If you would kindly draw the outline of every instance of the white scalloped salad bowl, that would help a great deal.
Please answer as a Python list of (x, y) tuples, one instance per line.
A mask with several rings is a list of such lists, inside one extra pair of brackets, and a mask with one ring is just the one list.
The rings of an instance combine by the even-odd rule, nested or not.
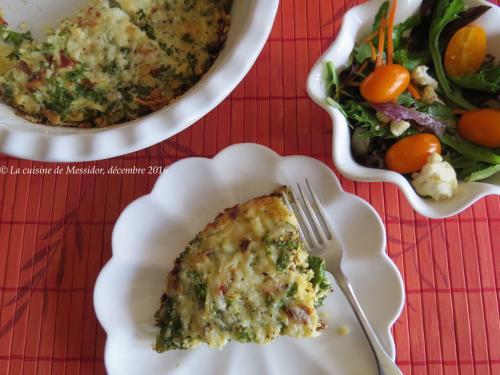
[[(482, 182), (461, 182), (457, 192), (451, 199), (443, 200), (438, 202), (419, 196), (405, 177), (400, 174), (387, 170), (363, 167), (354, 160), (351, 153), (350, 133), (346, 119), (338, 110), (326, 104), (325, 66), (327, 62), (331, 61), (339, 71), (345, 68), (348, 63), (348, 59), (356, 41), (368, 32), (373, 22), (373, 18), (383, 0), (374, 0), (353, 8), (346, 13), (339, 33), (334, 42), (315, 64), (310, 73), (307, 85), (309, 95), (318, 105), (328, 112), (333, 122), (333, 161), (340, 173), (353, 180), (373, 182), (388, 182), (396, 184), (401, 190), (414, 209), (422, 215), (432, 218), (445, 218), (458, 213), (486, 195), (500, 194), (500, 173)], [(499, 58), (500, 51), (500, 8), (492, 4), (481, 0), (477, 1), (465, 0), (469, 4), (488, 4), (492, 8), (475, 22), (480, 25), (486, 30), (488, 37), (488, 52)], [(399, 0), (396, 16), (396, 22), (401, 22), (418, 11), (422, 0)]]
[[(34, 124), (17, 115), (14, 109), (0, 102), (0, 152), (20, 158), (44, 161), (64, 161), (69, 162), (105, 159), (137, 151), (160, 142), (182, 131), (204, 116), (230, 94), (251, 68), (265, 44), (271, 30), (280, 0), (234, 0), (231, 26), (225, 47), (212, 67), (191, 90), (163, 109), (137, 120), (104, 128), (82, 129), (67, 127), (57, 127)], [(1, 6), (6, 18), (14, 27), (26, 20), (35, 36), (40, 37), (47, 26), (55, 25), (65, 16), (72, 14), (88, 1), (78, 0), (70, 2), (63, 2), (56, 0), (28, 0), (20, 1), (2, 2)]]
[[(188, 158), (174, 164), (159, 178), (152, 192), (129, 205), (117, 221), (112, 238), (113, 256), (100, 273), (95, 286), (94, 303), (97, 316), (107, 335), (105, 350), (105, 364), (109, 375), (162, 374), (190, 375), (249, 374), (311, 374), (377, 374), (376, 364), (367, 341), (347, 301), (332, 279), (334, 290), (327, 298), (320, 311), (328, 326), (319, 337), (312, 339), (300, 339), (281, 337), (266, 345), (230, 343), (221, 350), (209, 349), (206, 345), (190, 350), (177, 350), (159, 354), (154, 351), (152, 346), (158, 330), (154, 325), (154, 313), (158, 306), (167, 273), (172, 269), (174, 261), (188, 242), (221, 211), (252, 198), (270, 193), (281, 185), (292, 185), (299, 180), (308, 179), (319, 195), (345, 252), (342, 265), (375, 331), (389, 354), (394, 358), (395, 352), (391, 328), (401, 311), (404, 300), (402, 279), (395, 265), (385, 253), (385, 234), (383, 224), (374, 209), (358, 197), (343, 191), (337, 178), (327, 166), (312, 158), (301, 156), (282, 157), (265, 147), (252, 144), (238, 144), (227, 148), (212, 159)], [(338, 326), (349, 326), (350, 333), (344, 336), (337, 334)]]

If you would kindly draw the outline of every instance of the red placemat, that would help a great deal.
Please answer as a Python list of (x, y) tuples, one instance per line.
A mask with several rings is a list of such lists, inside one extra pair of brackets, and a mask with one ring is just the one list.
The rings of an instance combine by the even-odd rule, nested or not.
[[(111, 234), (114, 223), (125, 206), (151, 189), (157, 177), (157, 170), (148, 175), (114, 174), (110, 168), (165, 166), (188, 156), (212, 156), (228, 145), (239, 142), (256, 142), (269, 146), (281, 154), (299, 154), (310, 155), (331, 165), (331, 124), (326, 114), (309, 100), (305, 91), (305, 81), (310, 67), (329, 45), (339, 29), (343, 13), (358, 2), (351, 0), (282, 0), (272, 35), (256, 65), (231, 96), (196, 125), (167, 141), (143, 151), (106, 161), (72, 164), (46, 164), (19, 160), (4, 156), (0, 157), (0, 166), (7, 166), (10, 172), (0, 177), (0, 374), (104, 374), (103, 354), (105, 334), (96, 321), (92, 301), (93, 286), (100, 270), (111, 254)], [(398, 363), (405, 374), (500, 374), (500, 321), (499, 317), (500, 249), (500, 204), (498, 196), (483, 199), (461, 214), (446, 220), (430, 220), (416, 214), (394, 186), (380, 183), (356, 183), (341, 177), (343, 188), (371, 202), (387, 226), (388, 251), (405, 279), (407, 301), (401, 317), (394, 327)], [(60, 175), (26, 173), (38, 167), (53, 169), (60, 166), (65, 171)], [(104, 174), (80, 173), (67, 167), (104, 168)]]

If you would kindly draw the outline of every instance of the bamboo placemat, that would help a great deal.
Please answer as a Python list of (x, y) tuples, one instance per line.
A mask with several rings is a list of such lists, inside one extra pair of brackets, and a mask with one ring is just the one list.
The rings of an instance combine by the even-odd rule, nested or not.
[[(111, 234), (113, 226), (121, 211), (136, 198), (149, 192), (158, 176), (155, 170), (151, 175), (121, 175), (108, 172), (109, 168), (167, 166), (177, 160), (191, 156), (212, 156), (230, 144), (241, 142), (256, 142), (269, 146), (282, 155), (299, 154), (312, 156), (331, 165), (331, 123), (327, 115), (307, 98), (305, 82), (310, 68), (338, 32), (344, 12), (356, 4), (354, 0), (282, 0), (273, 32), (256, 65), (229, 98), (194, 126), (165, 142), (140, 152), (105, 161), (71, 164), (44, 164), (0, 156), (0, 165), (21, 173), (0, 175), (0, 374), (104, 374), (103, 354), (105, 335), (95, 318), (92, 301), (93, 288), (98, 273), (111, 254)], [(356, 183), (340, 176), (344, 189), (370, 201), (386, 223), (389, 254), (396, 263), (405, 281), (407, 301), (401, 317), (394, 327), (398, 363), (405, 374), (500, 374), (500, 320), (499, 316), (500, 250), (500, 202), (497, 196), (483, 199), (461, 214), (446, 220), (430, 220), (416, 214), (394, 186), (380, 183)], [(73, 167), (104, 168), (104, 175), (63, 173), (58, 175), (22, 173), (23, 169), (38, 167)]]

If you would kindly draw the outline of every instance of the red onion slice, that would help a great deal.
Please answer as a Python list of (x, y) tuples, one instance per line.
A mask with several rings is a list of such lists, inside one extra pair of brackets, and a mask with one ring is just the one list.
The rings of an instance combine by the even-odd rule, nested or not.
[(447, 125), (445, 122), (427, 114), (416, 110), (405, 107), (396, 103), (391, 103), (375, 104), (371, 103), (371, 106), (377, 111), (382, 113), (392, 120), (412, 120), (434, 132), (437, 136), (441, 136), (444, 132)]

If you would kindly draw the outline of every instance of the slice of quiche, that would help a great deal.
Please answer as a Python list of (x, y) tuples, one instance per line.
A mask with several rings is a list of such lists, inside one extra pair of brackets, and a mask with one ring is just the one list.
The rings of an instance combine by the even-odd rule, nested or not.
[(51, 32), (46, 42), (19, 49), (19, 59), (11, 70), (0, 80), (0, 91), (5, 100), (28, 115), (29, 119), (37, 122), (48, 121), (53, 124), (82, 124), (82, 126), (103, 126), (121, 121), (132, 120), (164, 106), (174, 97), (175, 91), (163, 77), (176, 63), (152, 40), (132, 22), (127, 14), (118, 8), (111, 8), (107, 0), (93, 0), (75, 15), (63, 21), (59, 27)]
[(325, 276), (323, 260), (308, 254), (299, 236), (296, 218), (284, 203), (281, 190), (267, 196), (257, 198), (224, 211), (191, 241), (177, 260), (167, 279), (166, 288), (161, 299), (161, 306), (154, 317), (160, 329), (154, 348), (159, 352), (175, 349), (189, 349), (205, 343), (210, 347), (220, 348), (230, 341), (266, 343), (282, 335), (297, 337), (315, 337), (326, 327), (319, 317), (317, 310), (332, 287)]
[(211, 66), (225, 43), (230, 23), (230, 12), (232, 4), (232, 0), (131, 0), (114, 0), (120, 7), (130, 15), (134, 22), (152, 38), (156, 40), (166, 53), (176, 61), (175, 69), (169, 72), (170, 76), (182, 81), (183, 85), (179, 88), (183, 92), (193, 85)]

